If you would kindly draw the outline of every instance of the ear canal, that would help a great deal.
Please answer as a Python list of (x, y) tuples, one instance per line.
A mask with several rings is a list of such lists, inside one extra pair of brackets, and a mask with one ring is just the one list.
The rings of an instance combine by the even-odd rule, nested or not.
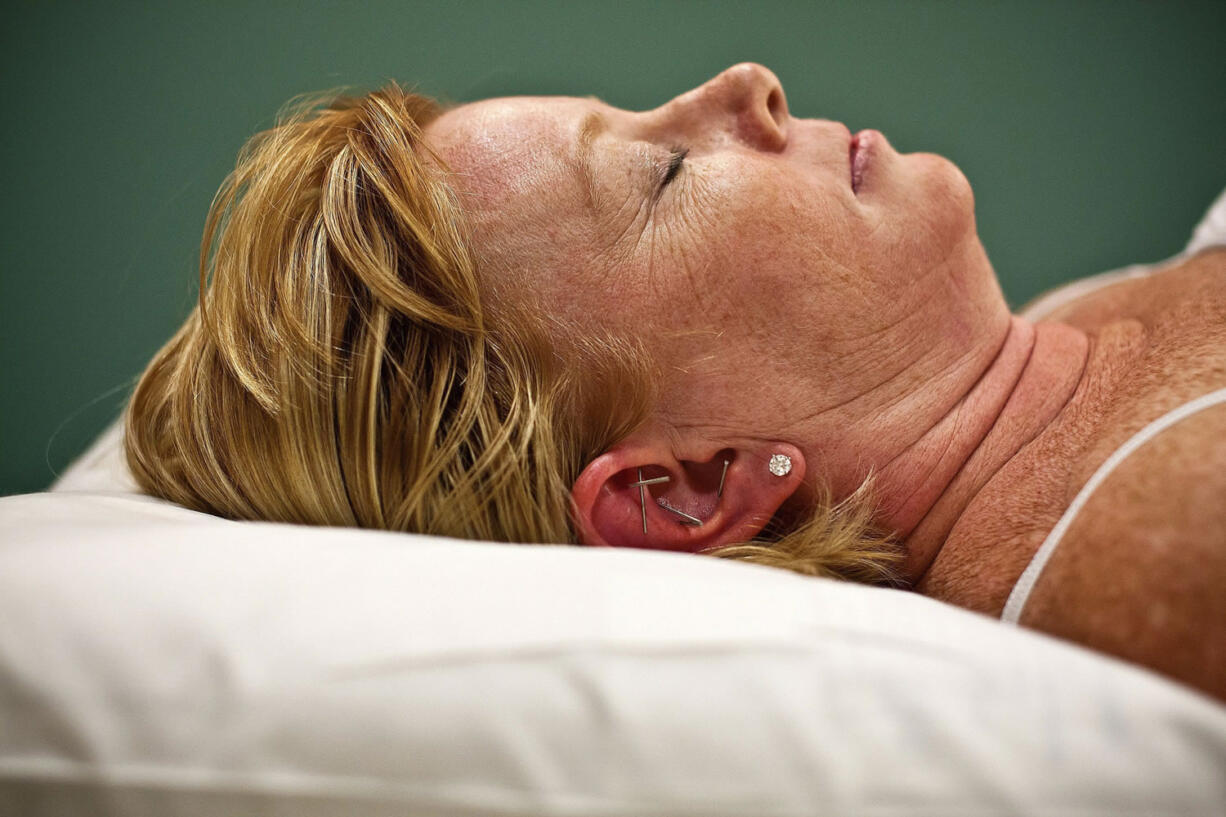
[[(656, 497), (655, 501), (660, 507), (676, 516), (679, 523), (695, 527), (699, 527), (705, 524), (704, 520), (695, 515), (677, 507), (664, 497)], [(722, 498), (731, 460), (726, 456), (719, 459), (722, 464), (715, 499), (717, 504)], [(638, 480), (630, 484), (643, 492), (646, 486), (657, 484), (667, 483), (672, 480), (668, 475), (651, 479), (643, 479), (641, 467), (637, 470)], [(650, 493), (640, 494), (640, 501), (642, 508), (642, 518), (644, 533), (647, 533), (646, 504), (647, 499), (651, 497)]]
[[(644, 534), (648, 534), (647, 519), (647, 503), (652, 495), (646, 490), (648, 486), (672, 482), (669, 475), (644, 479), (641, 466), (636, 471), (637, 480), (629, 484), (629, 488), (638, 488), (642, 529)], [(704, 524), (704, 520), (673, 505), (664, 497), (658, 497), (653, 500), (660, 507), (678, 517), (679, 523), (695, 527), (699, 527)], [(731, 460), (724, 458), (716, 495), (717, 501), (721, 498)]]

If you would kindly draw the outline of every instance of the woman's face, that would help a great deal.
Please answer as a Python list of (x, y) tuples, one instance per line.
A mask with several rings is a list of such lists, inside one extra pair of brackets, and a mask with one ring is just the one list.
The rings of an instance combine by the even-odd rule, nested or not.
[(962, 173), (949, 161), (931, 154), (899, 154), (879, 132), (852, 133), (838, 121), (792, 118), (779, 80), (763, 66), (742, 63), (654, 110), (630, 113), (591, 98), (505, 98), (469, 104), (447, 112), (426, 129), (431, 143), (457, 174), (471, 220), (486, 287), (499, 299), (536, 304), (583, 327), (595, 326), (645, 341), (669, 371), (661, 408), (675, 428), (738, 429), (744, 434), (780, 434), (820, 415), (830, 417), (945, 344), (974, 336), (982, 320), (999, 320), (1003, 302), (975, 231), (972, 194)]

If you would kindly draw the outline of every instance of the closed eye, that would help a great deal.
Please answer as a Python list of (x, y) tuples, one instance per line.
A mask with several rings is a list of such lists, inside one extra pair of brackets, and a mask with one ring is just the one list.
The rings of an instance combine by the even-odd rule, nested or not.
[(667, 186), (679, 173), (681, 169), (688, 152), (688, 148), (675, 147), (672, 151), (660, 185), (661, 190)]

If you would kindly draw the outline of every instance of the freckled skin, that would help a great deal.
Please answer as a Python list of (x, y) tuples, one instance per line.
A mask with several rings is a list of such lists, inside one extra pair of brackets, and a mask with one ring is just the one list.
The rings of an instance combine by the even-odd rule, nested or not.
[[(1123, 282), (1081, 298), (1050, 316), (1048, 322), (1082, 330), (1093, 341), (1087, 369), (1066, 409), (1033, 444), (1019, 451), (959, 520), (920, 591), (998, 616), (1014, 579), (1079, 490), (1111, 453), (1150, 421), (1203, 394), (1226, 387), (1226, 249), (1199, 254), (1150, 278)], [(1120, 465), (1094, 494), (1064, 537), (1031, 595), (1020, 623), (1152, 668), (1226, 701), (1226, 513), (1226, 410), (1220, 405), (1193, 416), (1153, 438)], [(1014, 546), (989, 548), (993, 528)], [(1025, 487), (1008, 498), (1011, 484)]]
[[(880, 138), (857, 194), (851, 190), (848, 129), (838, 122), (791, 118), (776, 77), (759, 66), (741, 64), (654, 110), (628, 113), (589, 99), (523, 97), (479, 102), (450, 111), (429, 127), (428, 137), (466, 185), (478, 243), (500, 298), (532, 298), (556, 314), (645, 340), (671, 377), (664, 385), (661, 413), (676, 432), (693, 435), (788, 439), (823, 462), (818, 474), (839, 494), (854, 490), (868, 470), (895, 459), (923, 429), (947, 412), (956, 398), (912, 397), (913, 384), (938, 377), (965, 391), (996, 353), (1010, 327), (1010, 316), (976, 232), (970, 187), (955, 166), (934, 154), (899, 154)], [(569, 159), (582, 117), (596, 110), (610, 123), (593, 145), (599, 211), (590, 211), (585, 190)], [(657, 197), (657, 171), (675, 145), (689, 149), (682, 171)], [(883, 403), (896, 409), (891, 422), (864, 422)]]
[[(933, 154), (898, 154), (877, 134), (862, 183), (852, 191), (847, 128), (836, 122), (792, 118), (775, 75), (757, 65), (738, 65), (654, 110), (629, 113), (590, 99), (531, 97), (489, 100), (452, 109), (429, 126), (426, 136), (458, 177), (486, 289), (494, 302), (530, 303), (568, 321), (643, 340), (665, 377), (655, 415), (646, 427), (589, 465), (574, 487), (580, 533), (586, 543), (643, 547), (638, 500), (624, 486), (640, 466), (674, 476), (668, 498), (707, 520), (701, 527), (681, 526), (652, 505), (654, 530), (675, 538), (668, 549), (697, 550), (751, 537), (760, 526), (720, 525), (722, 509), (739, 502), (750, 519), (766, 520), (784, 504), (802, 513), (822, 483), (841, 499), (873, 472), (882, 525), (898, 533), (905, 548), (904, 574), (918, 592), (997, 616), (1015, 580), (1084, 481), (1130, 434), (1175, 405), (1226, 384), (1226, 252), (1207, 253), (1149, 280), (1128, 282), (1091, 294), (1037, 325), (1010, 315), (976, 231), (971, 190), (956, 166)], [(1222, 416), (1186, 425), (1112, 477), (1065, 538), (1022, 623), (1156, 669), (1226, 700), (1220, 645), (1226, 642), (1220, 588), (1226, 585), (1226, 536), (1223, 532)], [(580, 125), (595, 110), (608, 125), (593, 141), (591, 186), (580, 179), (572, 159)], [(793, 484), (772, 483), (763, 471), (739, 467), (783, 446), (794, 456)], [(682, 170), (666, 188), (658, 186), (674, 147), (688, 150)], [(723, 495), (716, 498), (716, 451), (735, 457)]]

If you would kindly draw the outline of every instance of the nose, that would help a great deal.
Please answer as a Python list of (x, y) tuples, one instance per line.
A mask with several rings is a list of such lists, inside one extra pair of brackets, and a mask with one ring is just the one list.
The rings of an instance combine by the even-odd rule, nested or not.
[(781, 151), (787, 143), (788, 110), (783, 88), (777, 76), (767, 68), (755, 63), (742, 63), (730, 67), (699, 87), (673, 101), (681, 110), (680, 116), (699, 120), (696, 125), (717, 126), (731, 132), (737, 139), (754, 148), (770, 151)]

